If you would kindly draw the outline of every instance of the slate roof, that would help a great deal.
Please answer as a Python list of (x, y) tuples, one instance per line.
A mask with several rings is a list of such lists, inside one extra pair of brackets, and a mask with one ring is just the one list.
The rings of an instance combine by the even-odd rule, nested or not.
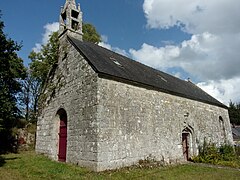
[(68, 37), (71, 44), (85, 57), (88, 62), (96, 72), (100, 75), (110, 78), (115, 78), (121, 81), (146, 86), (146, 87), (156, 89), (156, 90), (186, 98), (226, 108), (226, 106), (217, 100), (189, 81), (185, 81), (163, 72), (152, 68), (142, 64), (138, 62), (116, 53), (92, 43), (88, 42), (83, 42), (72, 37)]

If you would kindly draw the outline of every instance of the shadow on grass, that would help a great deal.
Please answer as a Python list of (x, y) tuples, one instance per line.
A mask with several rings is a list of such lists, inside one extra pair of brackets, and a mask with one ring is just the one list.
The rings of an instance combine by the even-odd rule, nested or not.
[(0, 167), (1, 167), (6, 163), (5, 158), (3, 158), (0, 154)]
[(0, 167), (2, 167), (6, 162), (6, 161), (19, 159), (19, 157), (11, 157), (7, 158), (2, 156), (1, 154), (0, 157)]

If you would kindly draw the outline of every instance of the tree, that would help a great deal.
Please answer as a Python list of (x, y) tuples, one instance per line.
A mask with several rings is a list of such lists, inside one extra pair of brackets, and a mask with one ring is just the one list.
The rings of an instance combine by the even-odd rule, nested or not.
[(25, 117), (28, 122), (29, 120), (36, 123), (37, 118), (38, 100), (40, 95), (41, 89), (47, 78), (48, 73), (50, 69), (53, 65), (57, 63), (58, 57), (58, 52), (59, 44), (58, 33), (54, 32), (51, 36), (47, 44), (46, 45), (42, 45), (42, 48), (40, 52), (36, 52), (32, 51), (29, 56), (29, 57), (32, 61), (30, 64), (30, 68), (28, 72), (29, 72), (27, 79), (25, 79), (24, 84), (25, 93), (23, 97), (23, 101), (25, 105), (26, 110)]
[(20, 98), (21, 104), (23, 104), (22, 111), (25, 116), (26, 123), (27, 122), (36, 122), (37, 118), (37, 104), (38, 98), (40, 94), (40, 82), (36, 77), (32, 76), (30, 69), (28, 69), (26, 78), (22, 81), (22, 92)]
[[(56, 65), (58, 60), (59, 41), (57, 32), (54, 32), (50, 37), (49, 41), (46, 45), (42, 45), (42, 48), (40, 52), (36, 52), (32, 51), (29, 56), (29, 57), (32, 61), (30, 64), (30, 72), (29, 70), (30, 75), (29, 78), (32, 79), (31, 84), (34, 88), (29, 87), (29, 88), (25, 87), (26, 90), (23, 92), (28, 92), (29, 89), (30, 96), (35, 98), (30, 98), (30, 102), (28, 102), (28, 96), (29, 95), (25, 94), (25, 106), (28, 107), (29, 103), (33, 106), (33, 110), (32, 108), (28, 108), (26, 115), (29, 116), (29, 111), (32, 111), (32, 117), (37, 117), (38, 100), (40, 95), (41, 90), (47, 79), (48, 74), (53, 65)], [(100, 36), (97, 32), (95, 27), (93, 25), (89, 24), (83, 24), (83, 40), (95, 43), (99, 43), (101, 40)], [(26, 80), (25, 84), (29, 84), (30, 87), (30, 85), (27, 79)]]
[(42, 46), (42, 48), (40, 52), (36, 52), (32, 51), (29, 56), (29, 57), (32, 61), (30, 64), (30, 70), (31, 76), (36, 78), (36, 80), (41, 81), (39, 82), (44, 83), (46, 80), (48, 73), (50, 69), (53, 64), (57, 63), (58, 57), (58, 52), (59, 44), (58, 33), (56, 32), (54, 32), (51, 36), (47, 44)]
[(26, 72), (23, 64), (23, 60), (18, 57), (16, 52), (20, 50), (21, 46), (9, 38), (7, 38), (3, 31), (4, 23), (1, 19), (1, 14), (0, 17), (0, 105), (0, 124), (1, 128), (0, 133), (0, 150), (5, 150), (11, 148), (12, 142), (12, 128), (16, 126), (17, 122), (19, 119), (21, 114), (17, 106), (18, 101), (17, 96), (21, 91), (21, 87), (20, 80), (24, 78), (26, 74)]
[(229, 112), (230, 122), (235, 125), (240, 125), (240, 103), (234, 103), (230, 101), (229, 106), (229, 110), (228, 108)]
[(84, 22), (83, 27), (83, 40), (85, 41), (94, 42), (92, 43), (97, 43), (101, 42), (101, 38), (96, 29), (94, 26), (88, 23), (85, 24)]

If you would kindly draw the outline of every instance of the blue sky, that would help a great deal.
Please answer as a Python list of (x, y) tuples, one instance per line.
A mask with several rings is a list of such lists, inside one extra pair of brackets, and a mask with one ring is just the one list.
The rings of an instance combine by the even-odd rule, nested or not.
[[(184, 39), (190, 36), (180, 31), (176, 28), (159, 32), (158, 30), (146, 28), (146, 19), (144, 15), (142, 4), (143, 4), (143, 0), (135, 0), (131, 1), (127, 0), (116, 1), (110, 0), (99, 1), (93, 0), (80, 0), (81, 8), (83, 12), (83, 21), (88, 22), (94, 25), (99, 33), (108, 37), (108, 41), (112, 46), (122, 48), (120, 49), (140, 48), (143, 41), (155, 45), (163, 45), (163, 41), (169, 41), (180, 42)], [(5, 31), (10, 37), (19, 42), (23, 41), (23, 47), (20, 56), (27, 62), (27, 57), (33, 47), (34, 47), (35, 43), (41, 43), (42, 35), (44, 32), (44, 26), (48, 23), (58, 22), (60, 8), (65, 2), (65, 0), (43, 0), (39, 1), (25, 0), (22, 1), (16, 0), (7, 1), (3, 0), (0, 3), (0, 8), (2, 11), (3, 16), (2, 18), (5, 23)]]
[[(219, 100), (226, 104), (231, 100), (235, 102), (240, 102), (240, 53), (239, 49), (240, 45), (240, 18), (239, 14), (240, 1), (230, 0), (177, 0), (82, 0), (76, 0), (76, 2), (81, 4), (81, 9), (83, 12), (83, 21), (93, 24), (102, 36), (104, 41), (100, 45), (128, 56), (140, 62), (166, 72), (183, 79), (191, 78), (193, 82)], [(29, 62), (28, 55), (33, 48), (38, 49), (39, 44), (46, 43), (47, 38), (46, 34), (57, 29), (57, 25), (60, 9), (66, 0), (43, 0), (39, 1), (29, 0), (0, 0), (0, 7), (3, 15), (2, 18), (5, 24), (5, 33), (13, 39), (19, 42), (23, 41), (23, 47), (19, 54), (24, 61), (26, 66)]]

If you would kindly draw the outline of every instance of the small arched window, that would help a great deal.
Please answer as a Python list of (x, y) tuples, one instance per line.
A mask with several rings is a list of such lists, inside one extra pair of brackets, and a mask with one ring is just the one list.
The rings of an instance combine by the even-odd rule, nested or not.
[(219, 116), (219, 121), (222, 121), (223, 123), (223, 119), (222, 116)]
[(225, 142), (226, 140), (226, 135), (225, 128), (224, 121), (222, 117), (223, 116), (219, 116), (219, 123), (220, 127), (221, 135), (224, 139)]

